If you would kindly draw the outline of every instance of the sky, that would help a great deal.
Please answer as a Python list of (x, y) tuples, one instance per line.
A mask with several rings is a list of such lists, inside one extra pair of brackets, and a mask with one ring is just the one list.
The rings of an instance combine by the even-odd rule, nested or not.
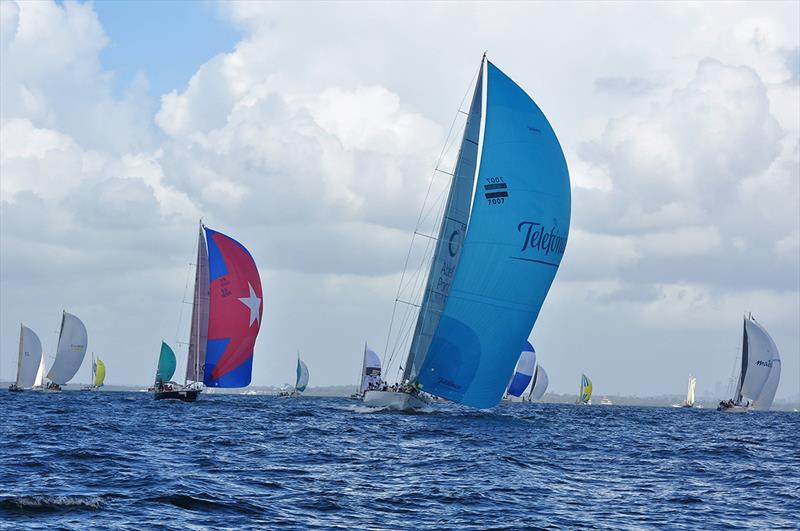
[[(683, 393), (689, 372), (698, 376), (698, 395), (723, 399), (741, 342), (742, 315), (749, 311), (768, 329), (780, 349), (783, 367), (778, 399), (800, 394), (800, 2), (588, 3), (413, 3), (18, 2), (0, 1), (0, 380), (14, 379), (20, 321), (37, 331), (49, 356), (54, 352), (62, 308), (81, 317), (89, 330), (89, 350), (106, 360), (109, 384), (145, 385), (151, 383), (162, 338), (183, 356), (198, 219), (246, 244), (258, 263), (264, 288), (264, 317), (255, 352), (253, 384), (276, 385), (292, 381), (298, 348), (311, 370), (310, 386), (355, 383), (365, 342), (383, 354), (402, 266), (431, 176), (483, 52), (533, 97), (553, 125), (565, 152), (572, 183), (572, 225), (564, 260), (531, 336), (553, 392), (576, 393), (582, 371), (593, 379), (596, 394), (647, 395)], [(76, 380), (89, 380), (87, 361)]]

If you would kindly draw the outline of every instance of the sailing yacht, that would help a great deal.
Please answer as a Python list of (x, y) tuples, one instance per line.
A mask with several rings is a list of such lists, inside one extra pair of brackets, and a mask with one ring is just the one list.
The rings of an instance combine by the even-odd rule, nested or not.
[(540, 400), (545, 393), (549, 383), (549, 377), (543, 366), (537, 363), (536, 369), (534, 373), (533, 380), (528, 394), (525, 401), (530, 402), (534, 400)]
[(381, 360), (378, 354), (367, 346), (366, 341), (365, 343), (361, 369), (359, 376), (357, 392), (350, 397), (356, 399), (362, 399), (365, 392), (372, 386), (378, 386), (381, 382)]
[(687, 398), (680, 404), (673, 404), (672, 408), (673, 407), (678, 408), (690, 408), (694, 407), (695, 403), (695, 390), (697, 381), (696, 377), (695, 377), (690, 374), (687, 386)]
[(557, 138), (545, 116), (528, 94), (483, 55), (458, 155), (440, 221), (433, 254), (408, 353), (403, 364), (400, 391), (367, 391), (363, 397), (366, 406), (413, 410), (426, 407), (431, 395), (476, 408), (492, 408), (501, 400), (519, 356), (554, 279), (566, 247), (570, 220), (570, 185), (567, 165)]
[(251, 380), (254, 347), (261, 323), (263, 295), (259, 272), (252, 256), (242, 244), (230, 237), (206, 227), (201, 222), (199, 229), (191, 328), (184, 385), (170, 384), (169, 377), (158, 379), (158, 369), (154, 396), (155, 400), (172, 399), (195, 401), (203, 388), (236, 388), (249, 386)]
[(92, 353), (91, 376), (90, 385), (82, 388), (81, 391), (96, 391), (103, 386), (106, 373), (106, 368), (104, 362), (99, 357), (95, 359), (94, 353)]
[(46, 377), (50, 382), (46, 388), (50, 391), (61, 391), (61, 387), (70, 381), (78, 371), (84, 358), (88, 342), (88, 337), (85, 325), (78, 317), (63, 310), (58, 343), (55, 359)]
[(744, 317), (742, 347), (741, 367), (734, 398), (719, 403), (718, 410), (728, 412), (744, 412), (752, 410), (768, 411), (771, 407), (779, 383), (781, 370), (781, 362), (778, 348), (764, 327), (753, 318), (751, 313)]
[(590, 379), (583, 373), (581, 376), (581, 381), (579, 391), (579, 396), (578, 400), (575, 404), (582, 405), (591, 405), (592, 383)]
[(26, 388), (35, 387), (38, 375), (38, 371), (42, 371), (43, 363), (42, 349), (40, 340), (35, 332), (21, 323), (18, 353), (18, 357), (17, 376), (15, 382), (8, 389), (13, 392), (19, 392)]

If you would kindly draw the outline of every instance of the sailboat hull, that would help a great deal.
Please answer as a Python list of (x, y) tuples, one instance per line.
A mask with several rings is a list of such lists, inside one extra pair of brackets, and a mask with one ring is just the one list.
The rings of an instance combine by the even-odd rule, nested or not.
[(196, 401), (200, 391), (198, 390), (175, 390), (171, 391), (164, 391), (156, 392), (154, 396), (155, 400), (178, 400), (190, 402)]
[(417, 395), (413, 395), (408, 393), (388, 391), (366, 391), (363, 401), (365, 406), (375, 408), (382, 408), (399, 411), (413, 411), (423, 409), (429, 407), (429, 403)]

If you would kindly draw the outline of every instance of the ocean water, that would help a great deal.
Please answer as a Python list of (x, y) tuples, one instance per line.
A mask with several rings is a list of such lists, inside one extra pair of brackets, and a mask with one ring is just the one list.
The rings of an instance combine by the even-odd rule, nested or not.
[(504, 404), (490, 411), (477, 411), (445, 403), (428, 413), (369, 412), (349, 399), (205, 395), (196, 404), (153, 400), (147, 393), (4, 393), (0, 392), (0, 527), (12, 529), (162, 528), (411, 529), (514, 529), (537, 528), (796, 529), (800, 520), (800, 415), (791, 413), (723, 414), (710, 410), (532, 404)]

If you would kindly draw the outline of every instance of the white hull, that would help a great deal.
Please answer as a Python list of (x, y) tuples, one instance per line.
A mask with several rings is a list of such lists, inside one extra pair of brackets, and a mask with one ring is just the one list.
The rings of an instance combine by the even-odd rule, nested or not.
[(400, 411), (412, 411), (426, 408), (430, 405), (419, 396), (401, 392), (385, 391), (366, 391), (363, 401), (365, 406), (376, 408), (383, 408)]

